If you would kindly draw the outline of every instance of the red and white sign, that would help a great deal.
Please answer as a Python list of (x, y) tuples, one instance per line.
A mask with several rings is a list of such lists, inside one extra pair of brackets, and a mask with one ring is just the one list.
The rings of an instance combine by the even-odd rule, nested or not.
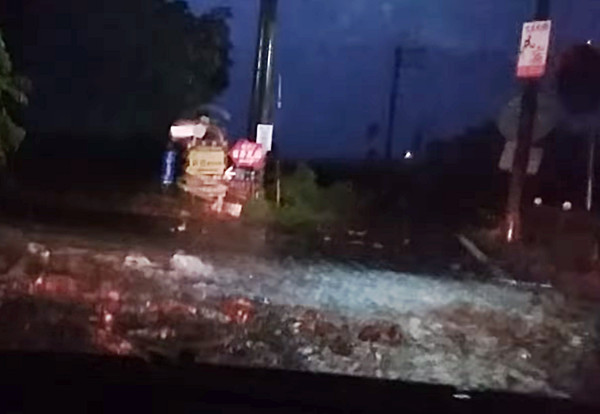
[(549, 45), (550, 41), (551, 25), (550, 19), (545, 21), (536, 21), (524, 23), (523, 27), (517, 71), (517, 77), (522, 78), (539, 78), (545, 74)]
[(237, 167), (259, 169), (263, 167), (265, 159), (265, 153), (261, 144), (244, 139), (238, 141), (232, 148), (229, 154), (234, 163)]

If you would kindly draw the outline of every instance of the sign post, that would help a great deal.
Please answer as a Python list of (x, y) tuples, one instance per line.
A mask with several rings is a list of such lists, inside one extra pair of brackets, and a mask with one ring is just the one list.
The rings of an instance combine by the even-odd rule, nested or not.
[(274, 100), (274, 63), (277, 13), (278, 0), (260, 0), (260, 6), (256, 52), (250, 108), (249, 110), (248, 138), (255, 141), (258, 124), (273, 124)]
[(596, 134), (595, 129), (590, 133), (589, 140), (588, 165), (587, 168), (587, 181), (586, 204), (586, 210), (590, 213), (592, 209), (594, 180), (595, 164)]
[(524, 24), (523, 37), (521, 42), (517, 67), (517, 76), (525, 80), (522, 97), (521, 112), (519, 118), (517, 140), (507, 202), (505, 225), (505, 236), (507, 242), (512, 242), (521, 238), (521, 205), (525, 176), (530, 157), (530, 150), (533, 138), (534, 127), (538, 103), (539, 78), (545, 73), (551, 24), (548, 20), (550, 0), (536, 0), (535, 21)]

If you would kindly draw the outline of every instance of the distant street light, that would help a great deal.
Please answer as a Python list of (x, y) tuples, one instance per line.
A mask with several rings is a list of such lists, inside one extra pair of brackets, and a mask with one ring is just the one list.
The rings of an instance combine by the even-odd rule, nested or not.
[(410, 151), (406, 151), (404, 155), (404, 159), (412, 159), (414, 158), (414, 154)]

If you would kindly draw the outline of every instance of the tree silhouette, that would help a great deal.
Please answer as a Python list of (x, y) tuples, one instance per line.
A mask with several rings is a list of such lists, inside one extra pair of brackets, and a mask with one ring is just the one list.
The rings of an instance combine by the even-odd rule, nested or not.
[(36, 86), (28, 114), (33, 128), (39, 131), (112, 136), (151, 133), (159, 136), (185, 109), (209, 102), (227, 86), (230, 46), (228, 20), (230, 11), (219, 7), (199, 16), (192, 13), (185, 1), (153, 0), (104, 0), (95, 2), (76, 0), (28, 0), (0, 6), (0, 18), (6, 25), (7, 41), (16, 48), (15, 59)]
[(16, 151), (25, 136), (25, 130), (14, 123), (10, 115), (10, 108), (16, 104), (21, 105), (27, 104), (27, 98), (25, 91), (28, 82), (23, 78), (16, 76), (13, 72), (13, 68), (11, 59), (4, 42), (1, 31), (0, 34), (0, 165), (4, 165), (10, 153)]

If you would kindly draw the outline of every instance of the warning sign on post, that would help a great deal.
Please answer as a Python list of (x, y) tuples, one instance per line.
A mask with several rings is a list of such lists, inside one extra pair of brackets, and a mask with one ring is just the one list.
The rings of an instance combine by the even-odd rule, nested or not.
[(222, 175), (225, 169), (225, 153), (222, 148), (199, 146), (190, 150), (187, 157), (188, 163), (186, 169), (186, 173), (193, 176), (204, 175)]
[(528, 22), (524, 24), (522, 34), (517, 71), (517, 77), (522, 78), (539, 78), (545, 74), (550, 40), (551, 26), (551, 20), (539, 21)]
[[(499, 169), (512, 172), (517, 145), (516, 141), (507, 141), (499, 163)], [(540, 168), (543, 156), (543, 149), (538, 147), (532, 147), (530, 150), (528, 166), (526, 171), (528, 175), (536, 175)]]
[(256, 142), (262, 145), (265, 153), (269, 153), (272, 149), (273, 133), (273, 124), (257, 124)]

